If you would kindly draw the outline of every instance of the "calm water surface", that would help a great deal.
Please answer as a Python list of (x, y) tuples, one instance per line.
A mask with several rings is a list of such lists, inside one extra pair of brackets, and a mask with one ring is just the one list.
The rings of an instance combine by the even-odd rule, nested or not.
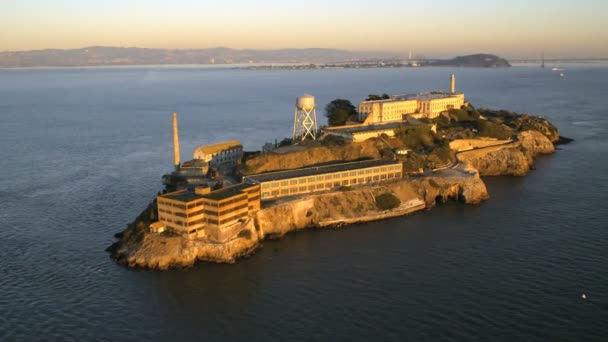
[[(440, 68), (340, 70), (254, 71), (167, 67), (0, 70), (0, 218), (3, 233), (0, 242), (0, 340), (237, 340), (258, 341), (295, 339), (306, 340), (608, 340), (608, 332), (608, 116), (608, 65), (564, 65), (564, 78), (552, 70), (526, 66), (497, 70)], [(114, 264), (104, 249), (114, 241), (113, 234), (123, 229), (147, 204), (160, 188), (160, 176), (172, 166), (170, 113), (178, 111), (183, 160), (200, 144), (239, 138), (247, 149), (259, 149), (263, 143), (291, 134), (295, 97), (305, 92), (315, 95), (320, 108), (335, 97), (357, 101), (371, 92), (403, 93), (448, 87), (449, 73), (457, 74), (457, 87), (478, 107), (504, 108), (546, 116), (577, 142), (564, 146), (553, 156), (539, 158), (536, 170), (524, 178), (497, 177), (485, 180), (493, 198), (479, 206), (449, 204), (405, 218), (352, 226), (341, 230), (307, 231), (291, 234), (279, 241), (267, 241), (259, 253), (234, 265), (201, 264), (191, 269), (165, 272), (133, 271)]]

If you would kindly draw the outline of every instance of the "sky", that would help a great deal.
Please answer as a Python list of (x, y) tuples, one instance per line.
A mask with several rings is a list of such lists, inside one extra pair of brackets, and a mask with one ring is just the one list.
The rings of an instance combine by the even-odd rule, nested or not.
[(0, 0), (0, 51), (15, 51), (54, 48), (70, 49), (91, 46), (119, 46), (161, 48), (197, 48), (218, 47), (268, 49), (317, 47), (364, 51), (414, 51), (414, 56), (443, 57), (481, 52), (493, 53), (509, 58), (538, 58), (543, 49), (547, 58), (608, 57), (608, 0), (520, 0), (498, 1), (487, 0), (435, 1), (386, 0), (381, 2), (354, 0), (312, 0), (295, 2), (286, 0), (170, 0)]

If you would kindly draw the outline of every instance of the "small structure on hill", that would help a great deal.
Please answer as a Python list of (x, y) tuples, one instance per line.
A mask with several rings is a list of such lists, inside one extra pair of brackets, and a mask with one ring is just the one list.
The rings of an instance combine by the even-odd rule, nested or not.
[(208, 162), (211, 167), (236, 167), (243, 154), (243, 147), (239, 141), (233, 140), (209, 145), (199, 146), (193, 151), (193, 159)]

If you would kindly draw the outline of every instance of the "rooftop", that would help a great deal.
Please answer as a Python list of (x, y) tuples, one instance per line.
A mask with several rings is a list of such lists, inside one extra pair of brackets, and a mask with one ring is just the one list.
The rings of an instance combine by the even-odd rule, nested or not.
[(213, 154), (221, 151), (224, 150), (232, 148), (242, 147), (241, 143), (236, 140), (232, 140), (234, 141), (228, 141), (209, 145), (199, 146), (195, 148), (194, 153), (201, 152), (207, 154)]
[(214, 200), (218, 201), (238, 195), (243, 193), (242, 190), (255, 186), (255, 184), (245, 183), (242, 183), (235, 185), (211, 192), (207, 194), (200, 196), (200, 197)]
[(334, 126), (326, 127), (325, 130), (331, 132), (347, 133), (350, 134), (356, 133), (367, 132), (382, 131), (390, 129), (395, 129), (401, 127), (405, 125), (420, 125), (425, 123), (412, 117), (409, 115), (404, 115), (403, 121), (385, 123), (371, 124), (364, 124), (344, 126)]
[(462, 95), (464, 93), (455, 93), (440, 91), (433, 91), (429, 92), (425, 92), (416, 94), (392, 95), (389, 99), (376, 100), (364, 101), (362, 102), (370, 102), (377, 103), (401, 101), (414, 100), (429, 100), (445, 98), (453, 97), (458, 95)]
[(173, 192), (161, 195), (161, 197), (182, 202), (188, 202), (193, 201), (193, 200), (202, 198), (201, 195), (195, 194), (194, 191), (186, 190), (181, 190)]
[(192, 190), (181, 190), (165, 194), (160, 196), (162, 197), (182, 202), (189, 202), (198, 199), (207, 198), (219, 201), (240, 194), (242, 190), (255, 186), (255, 184), (241, 183), (231, 186), (222, 189), (216, 190), (204, 195), (197, 194)]
[(399, 161), (389, 160), (367, 160), (365, 161), (351, 162), (327, 165), (315, 167), (310, 167), (298, 169), (282, 171), (272, 172), (254, 175), (244, 177), (244, 180), (252, 180), (258, 182), (265, 182), (300, 177), (322, 174), (354, 170), (364, 168), (372, 167), (395, 164), (399, 164)]

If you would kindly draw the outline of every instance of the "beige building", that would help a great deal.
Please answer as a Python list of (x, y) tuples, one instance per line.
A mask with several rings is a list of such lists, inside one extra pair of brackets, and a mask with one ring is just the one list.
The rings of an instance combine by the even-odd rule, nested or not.
[(358, 104), (359, 121), (365, 124), (371, 124), (401, 121), (404, 115), (409, 115), (417, 119), (422, 118), (435, 118), (442, 112), (452, 109), (459, 109), (465, 104), (464, 97), (464, 93), (457, 93), (455, 87), (455, 77), (452, 73), (450, 77), (450, 88), (449, 92), (437, 91), (415, 94), (403, 95), (394, 95), (387, 99), (363, 101)]
[(216, 241), (225, 241), (236, 234), (241, 228), (240, 223), (253, 216), (254, 213), (260, 210), (260, 185), (243, 183), (238, 185), (233, 186), (212, 192), (204, 196), (203, 201), (203, 209), (207, 222), (207, 237)]
[(389, 180), (402, 178), (403, 165), (399, 162), (391, 160), (369, 160), (365, 161), (344, 163), (300, 169), (266, 173), (244, 177), (243, 181), (261, 185), (261, 199), (263, 200), (295, 195), (299, 195), (328, 190), (333, 190), (341, 186), (376, 183)]
[(193, 159), (203, 160), (213, 167), (226, 166), (236, 166), (243, 155), (243, 148), (240, 142), (235, 140), (236, 141), (230, 141), (209, 145), (196, 147), (193, 153)]
[(435, 118), (442, 112), (455, 108), (460, 109), (464, 104), (464, 93), (434, 92), (416, 94), (393, 96), (389, 99), (360, 102), (358, 106), (359, 116), (359, 120), (365, 124), (383, 123), (390, 122), (402, 121), (404, 115), (409, 115), (415, 118)]
[[(191, 238), (206, 238), (221, 242), (228, 240), (242, 229), (241, 223), (246, 220), (260, 209), (260, 185), (243, 183), (211, 192), (208, 187), (199, 187), (192, 190), (181, 190), (157, 196), (158, 215), (160, 221), (168, 231)], [(158, 230), (157, 225), (150, 229)]]
[(388, 137), (396, 136), (394, 131), (402, 127), (406, 127), (414, 125), (425, 125), (432, 131), (436, 133), (436, 124), (427, 124), (411, 117), (410, 115), (405, 115), (402, 120), (403, 121), (373, 124), (363, 124), (325, 127), (323, 130), (326, 134), (339, 137), (356, 142), (361, 142), (371, 138), (376, 138), (384, 134)]

